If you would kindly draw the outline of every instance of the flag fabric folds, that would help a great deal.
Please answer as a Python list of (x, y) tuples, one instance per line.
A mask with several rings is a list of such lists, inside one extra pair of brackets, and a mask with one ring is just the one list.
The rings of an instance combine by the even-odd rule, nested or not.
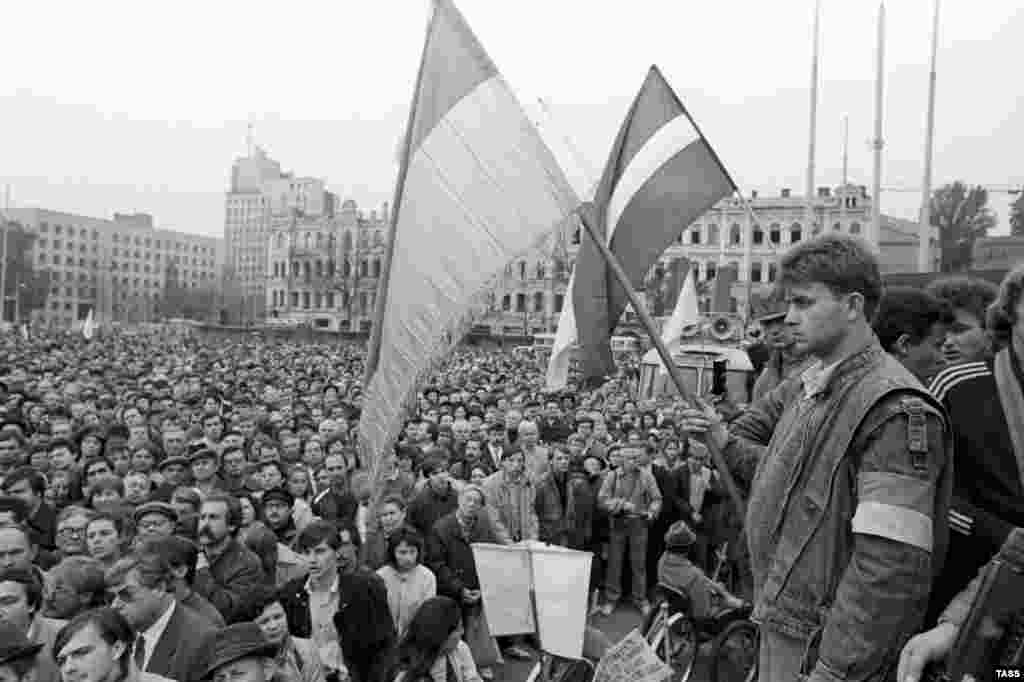
[(459, 11), (450, 0), (434, 0), (404, 145), (392, 219), (392, 257), (380, 287), (378, 315), (367, 361), (367, 388), (359, 426), (360, 443), (366, 456), (377, 458), (388, 449), (403, 420), (405, 408), (427, 373), (459, 341), (470, 323), (471, 313), (488, 281), (500, 273), (509, 261), (535, 245), (576, 208), (578, 199), (555, 159)]
[[(680, 349), (684, 330), (689, 326), (700, 323), (702, 318), (699, 307), (693, 268), (689, 267), (685, 275), (684, 284), (676, 302), (675, 308), (672, 315), (662, 331), (662, 339), (670, 354), (674, 354)], [(668, 368), (662, 366), (661, 371), (666, 373)]]
[[(736, 190), (735, 184), (657, 67), (652, 66), (618, 133), (594, 197), (596, 216), (595, 233), (602, 235), (635, 288), (641, 288), (644, 277), (656, 260), (682, 231), (720, 199)], [(627, 293), (615, 278), (589, 234), (584, 231), (574, 273), (575, 277), (571, 295), (585, 381), (598, 381), (615, 370), (609, 344), (611, 335), (627, 305)]]
[(93, 308), (90, 308), (82, 325), (82, 335), (86, 340), (90, 340), (93, 338), (95, 331), (94, 315)]

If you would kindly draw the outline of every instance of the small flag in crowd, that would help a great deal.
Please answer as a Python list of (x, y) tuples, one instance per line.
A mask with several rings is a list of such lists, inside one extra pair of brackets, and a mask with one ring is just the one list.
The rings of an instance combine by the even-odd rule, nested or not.
[(514, 258), (538, 243), (579, 204), (576, 196), (555, 159), (459, 11), (450, 0), (435, 0), (404, 142), (392, 222), (392, 256), (381, 282), (377, 313), (367, 357), (367, 390), (359, 426), (360, 442), (368, 458), (385, 452), (403, 417), (404, 406), (431, 366), (450, 350), (451, 341), (461, 338), (474, 302), (488, 282)]
[[(735, 184), (657, 67), (651, 68), (618, 133), (594, 199), (597, 216), (594, 230), (603, 237), (635, 288), (640, 288), (646, 273), (682, 230), (722, 198), (735, 191)], [(592, 382), (614, 372), (615, 368), (609, 344), (610, 338), (627, 304), (627, 294), (614, 276), (588, 232), (584, 231), (575, 269), (571, 297), (585, 380)]]
[(93, 308), (90, 308), (82, 326), (82, 331), (83, 337), (87, 340), (91, 340), (93, 337), (95, 332), (95, 328)]
[[(701, 321), (695, 282), (695, 276), (693, 267), (688, 267), (682, 290), (678, 297), (675, 308), (671, 317), (663, 329), (662, 338), (670, 354), (675, 354), (680, 348), (684, 330), (689, 326), (697, 324)], [(667, 372), (668, 368), (661, 366), (661, 372)]]

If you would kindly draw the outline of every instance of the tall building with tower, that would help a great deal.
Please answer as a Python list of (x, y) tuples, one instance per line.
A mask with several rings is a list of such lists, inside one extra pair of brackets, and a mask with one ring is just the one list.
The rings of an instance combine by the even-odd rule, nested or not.
[(282, 170), (280, 163), (270, 158), (263, 149), (253, 143), (250, 129), (247, 156), (236, 159), (232, 166), (229, 190), (225, 196), (224, 238), (226, 257), (226, 278), (239, 295), (238, 311), (228, 311), (230, 317), (249, 324), (264, 319), (267, 314), (267, 280), (270, 276), (268, 254), (271, 232), (282, 219), (290, 220), (293, 213), (301, 215), (303, 220), (325, 220), (334, 216), (336, 197), (326, 189), (325, 182), (320, 178), (302, 177)]

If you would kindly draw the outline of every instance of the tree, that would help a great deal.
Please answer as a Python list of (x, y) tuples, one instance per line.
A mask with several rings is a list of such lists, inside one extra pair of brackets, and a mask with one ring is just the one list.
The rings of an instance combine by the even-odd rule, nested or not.
[(940, 268), (942, 272), (957, 272), (966, 270), (971, 266), (973, 249), (976, 240), (986, 236), (989, 230), (995, 226), (998, 220), (987, 206), (989, 192), (982, 186), (969, 187), (961, 180), (938, 188), (933, 194), (931, 206), (931, 224), (938, 228), (940, 245), (941, 263)]
[(1011, 234), (1014, 236), (1024, 236), (1024, 188), (1017, 191), (1017, 199), (1012, 203), (1010, 216)]
[(50, 290), (50, 271), (44, 268), (36, 271), (33, 259), (33, 245), (38, 235), (15, 222), (8, 222), (5, 229), (6, 249), (6, 264), (4, 290), (3, 320), (14, 319), (16, 309), (23, 320), (28, 318), (33, 310), (44, 307)]

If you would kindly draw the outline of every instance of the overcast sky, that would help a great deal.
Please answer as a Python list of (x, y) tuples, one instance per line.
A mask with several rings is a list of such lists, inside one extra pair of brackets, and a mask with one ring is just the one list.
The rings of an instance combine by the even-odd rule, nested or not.
[[(428, 0), (246, 2), (181, 0), (168, 3), (105, 0), (11, 3), (4, 5), (0, 60), (0, 182), (11, 184), (12, 206), (38, 206), (98, 216), (133, 210), (153, 213), (159, 226), (217, 236), (223, 229), (223, 199), (233, 158), (245, 152), (246, 121), (254, 122), (256, 140), (289, 171), (326, 178), (331, 189), (369, 209), (391, 199), (396, 168), (395, 151), (404, 127), (428, 15)], [(597, 179), (622, 117), (651, 64), (659, 65), (745, 192), (803, 191), (807, 153), (812, 0), (728, 0), (633, 0), (630, 4), (608, 0), (456, 0), (463, 13), (581, 190)], [(940, 33), (934, 184), (960, 179), (983, 184), (1024, 184), (1024, 112), (1019, 64), (1024, 15), (1019, 0), (945, 0)], [(817, 185), (836, 184), (841, 178), (842, 116), (849, 115), (849, 179), (870, 186), (877, 6), (869, 1), (823, 0)], [(898, 0), (888, 5), (884, 187), (920, 188), (921, 182), (932, 0)], [(919, 193), (883, 193), (883, 212), (914, 218)], [(550, 116), (537, 103), (538, 97), (548, 101)]]

